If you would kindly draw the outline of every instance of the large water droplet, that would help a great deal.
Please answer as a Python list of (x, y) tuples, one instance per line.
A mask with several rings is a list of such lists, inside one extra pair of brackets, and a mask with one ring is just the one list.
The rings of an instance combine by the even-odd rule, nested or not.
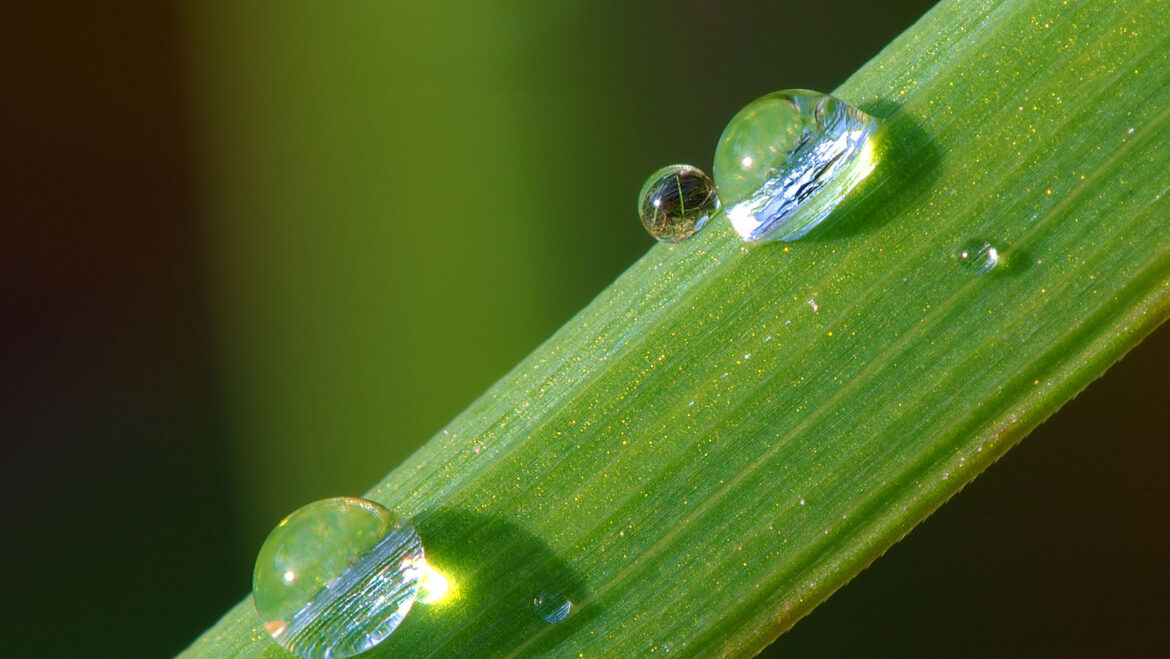
[(648, 232), (660, 242), (676, 243), (688, 238), (702, 228), (719, 206), (714, 184), (707, 174), (690, 165), (670, 165), (653, 172), (643, 185), (639, 194), (638, 208), (641, 221)]
[(785, 90), (768, 94), (753, 101), (737, 113), (724, 129), (717, 146), (714, 162), (714, 177), (720, 199), (734, 228), (745, 241), (796, 240), (825, 220), (842, 199), (874, 169), (872, 137), (878, 126), (876, 119), (829, 95), (805, 90)]
[(387, 509), (364, 499), (342, 497), (323, 500), (302, 507), (280, 522), (261, 546), (253, 576), (253, 595), (255, 606), (269, 634), (284, 648), (305, 659), (344, 659), (374, 647), (392, 633), (409, 611), (417, 596), (419, 581), (426, 568), (422, 544), (414, 528)]
[(977, 274), (984, 274), (993, 270), (1001, 262), (1001, 256), (997, 248), (987, 242), (980, 240), (971, 240), (961, 246), (955, 256), (963, 267)]
[(544, 589), (532, 600), (535, 613), (547, 623), (554, 624), (563, 621), (570, 613), (572, 606), (572, 602), (555, 590)]

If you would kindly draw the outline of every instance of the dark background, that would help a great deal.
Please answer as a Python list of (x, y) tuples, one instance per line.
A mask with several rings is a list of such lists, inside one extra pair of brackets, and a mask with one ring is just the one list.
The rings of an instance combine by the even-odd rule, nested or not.
[[(4, 574), (3, 655), (18, 657), (141, 657), (174, 655), (248, 592), (253, 555), (270, 527), (285, 513), (315, 498), (364, 491), (588, 301), (652, 244), (634, 217), (634, 198), (647, 172), (672, 161), (709, 168), (714, 142), (734, 110), (764, 92), (791, 86), (830, 90), (924, 12), (931, 2), (829, 2), (501, 2), (473, 10), (456, 3), (345, 3), (113, 3), (68, 9), (34, 5), (6, 10), (0, 42), (0, 209), (5, 235), (0, 282)], [(1158, 654), (1170, 576), (1166, 561), (1169, 329), (1164, 328), (884, 557), (774, 645), (769, 656), (1128, 656)]]

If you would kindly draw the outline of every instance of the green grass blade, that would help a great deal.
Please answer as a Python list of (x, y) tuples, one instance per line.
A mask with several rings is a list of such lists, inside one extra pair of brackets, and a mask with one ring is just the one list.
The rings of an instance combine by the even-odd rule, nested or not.
[[(824, 231), (794, 243), (744, 249), (722, 218), (680, 246), (655, 248), (367, 496), (415, 519), (431, 560), (457, 583), (452, 597), (433, 607), (419, 606), (373, 656), (624, 656), (654, 652), (746, 655), (758, 650), (832, 593), (1109, 366), (1166, 317), (1170, 277), (1170, 6), (1156, 0), (1117, 3), (1020, 0), (998, 3), (942, 2), (835, 92), (886, 122), (876, 171)], [(245, 600), (187, 650), (188, 657), (281, 657)], [(1006, 263), (985, 276), (963, 270), (953, 256), (971, 238), (995, 243)], [(532, 597), (551, 588), (574, 600), (573, 613), (562, 623), (547, 625), (532, 613)]]

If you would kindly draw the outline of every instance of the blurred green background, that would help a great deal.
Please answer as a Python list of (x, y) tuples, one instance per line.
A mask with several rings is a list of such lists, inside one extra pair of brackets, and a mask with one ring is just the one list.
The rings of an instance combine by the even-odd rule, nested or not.
[[(5, 656), (161, 657), (179, 651), (249, 589), (252, 557), (269, 528), (287, 512), (316, 498), (362, 493), (578, 310), (651, 245), (633, 211), (642, 178), (660, 165), (683, 161), (707, 169), (722, 125), (742, 104), (785, 86), (832, 89), (933, 4), (925, 0), (796, 2), (241, 2), (193, 0), (179, 4), (140, 2), (10, 9), (0, 47), (7, 82), (0, 108), (6, 253), (3, 266), (4, 410), (5, 647)], [(769, 651), (778, 656), (1051, 656), (1142, 653), (1151, 649), (1167, 606), (1145, 599), (1170, 585), (1164, 554), (1170, 490), (1164, 477), (1170, 332), (1163, 331)]]

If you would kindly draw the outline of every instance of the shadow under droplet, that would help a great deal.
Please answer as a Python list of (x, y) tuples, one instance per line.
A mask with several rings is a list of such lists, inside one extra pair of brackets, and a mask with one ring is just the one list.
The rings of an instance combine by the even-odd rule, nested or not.
[[(417, 602), (401, 625), (388, 639), (368, 654), (372, 657), (484, 656), (506, 654), (540, 633), (540, 647), (547, 647), (578, 626), (580, 614), (572, 604), (581, 601), (586, 592), (582, 582), (544, 542), (511, 520), (466, 511), (441, 508), (418, 515), (412, 521), (421, 536), (429, 565), (449, 580), (449, 589), (445, 596), (432, 603)], [(543, 596), (545, 604), (552, 593), (569, 604), (565, 619), (552, 625), (544, 619), (534, 601)]]
[(828, 218), (802, 240), (831, 241), (875, 231), (898, 214), (903, 208), (921, 195), (936, 177), (940, 156), (933, 139), (901, 105), (889, 100), (879, 99), (859, 106), (865, 112), (879, 119), (882, 124), (873, 136), (876, 161), (874, 171), (840, 202)]
[(1026, 272), (1030, 270), (1036, 262), (1030, 250), (1022, 247), (1018, 248), (1014, 248), (1005, 241), (1001, 243), (1001, 266), (998, 270), (1000, 276), (1015, 276)]

